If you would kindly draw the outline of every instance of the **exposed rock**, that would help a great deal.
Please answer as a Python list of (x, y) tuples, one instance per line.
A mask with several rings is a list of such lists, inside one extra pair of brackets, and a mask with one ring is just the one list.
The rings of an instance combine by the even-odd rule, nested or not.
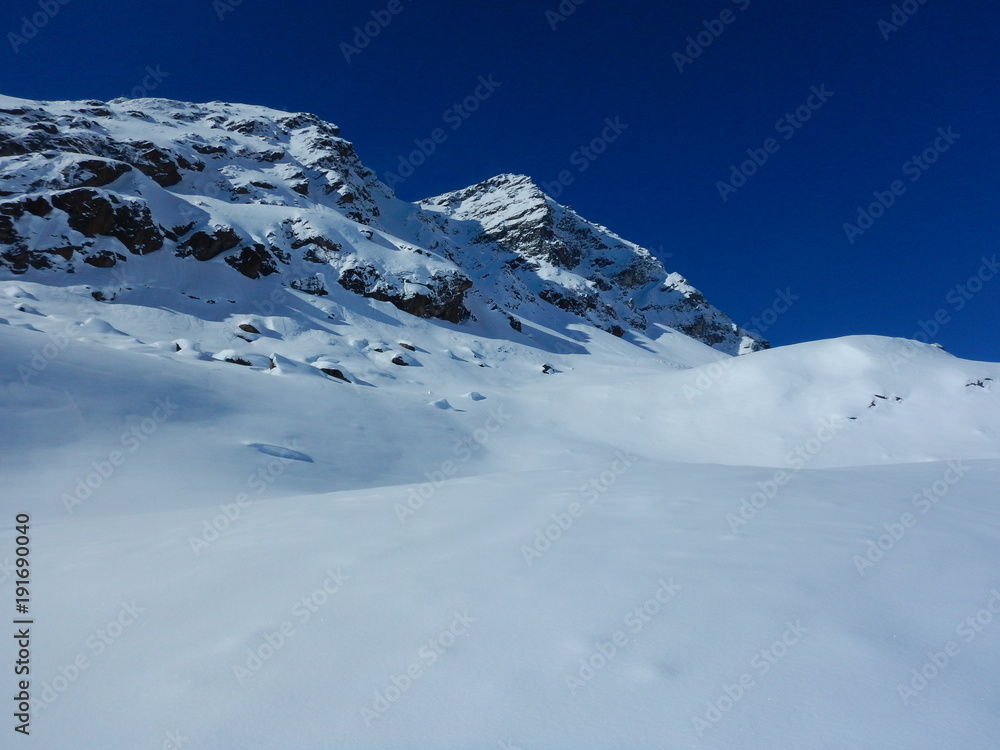
[(322, 275), (318, 274), (317, 275), (291, 281), (289, 285), (292, 289), (316, 296), (327, 296), (329, 293), (327, 289)]
[(260, 335), (261, 332), (254, 326), (251, 324), (244, 323), (239, 325), (239, 329), (247, 333), (255, 334)]
[(133, 167), (127, 163), (116, 161), (93, 159), (84, 159), (63, 171), (68, 187), (104, 187), (114, 182), (125, 174), (132, 171)]
[(68, 214), (69, 226), (87, 237), (105, 236), (117, 238), (132, 254), (143, 255), (159, 250), (163, 246), (164, 238), (162, 231), (155, 223), (148, 205), (136, 200), (124, 200), (113, 194), (106, 194), (90, 188), (79, 188), (57, 193), (52, 196), (52, 205)]
[(124, 261), (125, 257), (119, 254), (106, 250), (102, 250), (84, 258), (84, 262), (98, 268), (109, 268), (115, 266), (120, 261)]
[(473, 286), (471, 280), (457, 274), (433, 276), (425, 286), (427, 293), (406, 291), (401, 290), (372, 267), (360, 265), (344, 270), (337, 282), (346, 289), (366, 297), (391, 303), (399, 309), (418, 317), (442, 319), (454, 323), (464, 322), (470, 315), (464, 300), (465, 292)]
[[(35, 216), (44, 217), (52, 210), (52, 206), (43, 196), (35, 196), (31, 197), (23, 197), (18, 200), (0, 203), (0, 214), (16, 218), (22, 217), (25, 213), (29, 213)], [(4, 242), (8, 241), (0, 238), (0, 242)]]
[(467, 188), (420, 202), (430, 211), (423, 219), (434, 228), (463, 238), (471, 236), (471, 241), (453, 242), (441, 251), (465, 266), (472, 247), (477, 268), (499, 263), (502, 273), (482, 275), (480, 289), (488, 298), (503, 299), (510, 310), (519, 310), (539, 299), (620, 337), (629, 329), (644, 331), (656, 325), (673, 327), (733, 355), (768, 347), (760, 337), (739, 329), (728, 316), (707, 304), (701, 294), (676, 274), (669, 274), (648, 250), (620, 238), (604, 227), (584, 220), (569, 207), (559, 205), (525, 175), (501, 175)]
[(84, 247), (73, 245), (61, 246), (63, 247), (49, 248), (44, 252), (59, 256), (66, 260), (70, 260), (75, 252), (84, 250)]
[(0, 266), (6, 267), (16, 274), (22, 274), (28, 271), (29, 267), (40, 268), (46, 268), (51, 266), (36, 255), (29, 253), (27, 246), (20, 244), (15, 244), (0, 250)]
[(12, 245), (24, 239), (17, 233), (11, 217), (4, 212), (0, 214), (0, 244), (5, 245)]
[(213, 232), (203, 231), (195, 232), (189, 239), (178, 245), (178, 254), (184, 256), (192, 256), (201, 261), (207, 261), (228, 250), (238, 245), (240, 241), (239, 235), (231, 227), (220, 227)]
[(262, 244), (256, 244), (250, 247), (243, 247), (239, 255), (228, 256), (224, 261), (244, 275), (252, 279), (256, 279), (276, 273), (278, 269), (272, 256)]
[(336, 253), (342, 250), (342, 245), (322, 236), (308, 236), (303, 238), (299, 238), (293, 241), (290, 246), (294, 251), (305, 247), (313, 246), (321, 248), (332, 253)]
[(192, 148), (199, 153), (203, 155), (221, 155), (227, 153), (227, 148), (220, 146), (209, 146), (201, 144), (193, 144)]
[(168, 153), (160, 148), (151, 147), (136, 159), (135, 167), (162, 187), (166, 188), (174, 186), (181, 182), (182, 178), (177, 161)]
[(88, 237), (100, 235), (109, 236), (115, 224), (115, 209), (108, 197), (93, 189), (82, 188), (57, 193), (52, 196), (53, 205), (68, 214), (70, 227)]
[(111, 235), (120, 241), (132, 254), (145, 255), (163, 248), (164, 235), (160, 227), (154, 222), (152, 214), (147, 204), (136, 201), (130, 201), (116, 208), (113, 227)]
[(329, 376), (342, 381), (350, 383), (351, 382), (339, 369), (331, 368), (320, 368), (322, 372)]

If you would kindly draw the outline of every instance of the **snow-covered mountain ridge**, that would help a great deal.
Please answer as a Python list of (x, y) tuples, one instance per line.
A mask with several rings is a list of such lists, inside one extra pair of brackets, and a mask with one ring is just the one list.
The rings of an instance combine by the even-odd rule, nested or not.
[[(526, 176), (502, 175), (463, 190), (412, 204), (401, 201), (361, 163), (351, 143), (341, 138), (337, 127), (312, 115), (217, 102), (199, 105), (157, 99), (71, 102), (35, 102), (4, 97), (0, 99), (0, 267), (13, 274), (77, 273), (89, 265), (105, 273), (86, 277), (113, 287), (114, 267), (136, 282), (162, 286), (164, 271), (182, 278), (198, 278), (201, 263), (226, 264), (250, 279), (270, 278), (271, 285), (339, 299), (345, 291), (389, 303), (413, 315), (456, 323), (502, 321), (519, 333), (525, 323), (567, 325), (583, 321), (622, 337), (629, 331), (656, 335), (671, 327), (731, 355), (767, 347), (760, 337), (742, 330), (678, 275), (668, 273), (648, 251), (583, 218), (549, 198)], [(142, 260), (150, 254), (177, 256), (174, 265), (153, 269)]]

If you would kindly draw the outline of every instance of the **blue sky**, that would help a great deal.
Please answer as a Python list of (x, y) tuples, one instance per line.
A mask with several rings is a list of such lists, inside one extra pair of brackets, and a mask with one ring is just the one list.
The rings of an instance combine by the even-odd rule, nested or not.
[[(134, 92), (190, 101), (236, 101), (316, 113), (340, 125), (366, 164), (387, 180), (404, 162), (423, 161), (394, 186), (402, 198), (415, 199), (455, 189), (503, 172), (528, 173), (585, 216), (652, 250), (723, 309), (779, 344), (859, 333), (932, 338), (960, 357), (1000, 361), (1000, 271), (989, 262), (999, 251), (1000, 94), (998, 90), (1000, 9), (986, 2), (814, 3), (754, 0), (660, 3), (625, 0), (478, 2), (394, 0), (280, 3), (273, 0), (101, 0), (8, 0), (0, 14), (5, 64), (0, 67), (0, 92), (35, 99), (108, 99)], [(410, 161), (418, 140), (433, 154)]]

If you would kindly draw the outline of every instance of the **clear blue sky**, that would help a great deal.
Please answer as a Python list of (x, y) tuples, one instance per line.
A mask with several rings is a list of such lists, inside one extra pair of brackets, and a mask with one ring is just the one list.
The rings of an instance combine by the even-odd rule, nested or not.
[[(1000, 271), (983, 268), (981, 258), (999, 254), (1000, 94), (998, 90), (1000, 10), (989, 1), (908, 0), (906, 23), (892, 28), (893, 4), (856, 0), (834, 3), (750, 0), (665, 3), (635, 0), (563, 2), (573, 13), (560, 21), (558, 1), (399, 1), (392, 15), (389, 0), (356, 1), (194, 0), (68, 0), (7, 0), (0, 15), (3, 42), (0, 92), (35, 99), (111, 99), (152, 83), (151, 95), (194, 101), (227, 100), (316, 113), (340, 125), (365, 162), (384, 178), (415, 145), (441, 127), (447, 138), (397, 190), (402, 198), (415, 199), (466, 186), (501, 172), (523, 172), (550, 184), (566, 169), (573, 179), (559, 197), (580, 213), (651, 249), (741, 323), (772, 309), (779, 288), (799, 297), (762, 332), (777, 345), (862, 332), (911, 337), (936, 315), (946, 321), (932, 338), (960, 357), (1000, 361)], [(479, 75), (501, 84), (458, 128), (452, 105), (475, 93)], [(348, 62), (342, 47), (378, 12), (392, 20)], [(574, 152), (602, 135), (607, 117), (628, 126), (593, 162)], [(863, 234), (844, 232), (879, 191), (891, 204)], [(764, 164), (735, 191), (720, 188), (751, 149)], [(706, 45), (689, 63), (677, 57), (700, 32)], [(22, 43), (23, 16), (46, 22)], [(777, 122), (811, 101), (796, 124)], [(979, 272), (996, 278), (960, 291)], [(909, 161), (929, 149), (933, 164)], [(150, 78), (146, 66), (166, 77)]]

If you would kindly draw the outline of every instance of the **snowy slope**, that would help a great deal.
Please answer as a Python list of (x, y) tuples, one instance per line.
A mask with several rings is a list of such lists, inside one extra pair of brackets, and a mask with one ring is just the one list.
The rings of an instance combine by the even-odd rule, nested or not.
[[(123, 173), (106, 193), (147, 202), (153, 216), (198, 205), (204, 232), (222, 223), (264, 247), (279, 272), (255, 278), (226, 262), (238, 248), (204, 261), (174, 255), (183, 238), (136, 255), (111, 235), (77, 236), (28, 211), (11, 224), (18, 232), (89, 245), (40, 267), (0, 268), (0, 602), (13, 604), (16, 513), (31, 513), (31, 736), (14, 738), (26, 748), (486, 748), (995, 748), (1000, 742), (995, 666), (1000, 655), (1000, 519), (995, 506), (1000, 467), (1000, 364), (963, 361), (934, 346), (875, 336), (857, 336), (735, 355), (741, 342), (703, 342), (681, 331), (697, 306), (707, 327), (722, 314), (695, 302), (675, 304), (647, 253), (554, 204), (523, 178), (507, 176), (415, 206), (394, 200), (341, 154), (333, 167), (353, 195), (361, 222), (325, 198), (297, 206), (272, 172), (256, 203), (199, 193), (190, 174), (166, 189), (143, 173)], [(282, 115), (233, 105), (151, 102), (144, 132), (175, 127), (178, 152), (198, 133), (206, 148), (257, 149)], [(580, 289), (597, 273), (610, 284), (596, 309), (568, 310), (538, 297), (545, 290)], [(476, 281), (459, 293), (469, 316), (427, 314), (462, 285), (417, 293), (433, 277)], [(371, 264), (383, 294), (357, 293), (337, 283), (350, 263)], [(57, 197), (51, 165), (68, 156), (8, 155)], [(45, 104), (45, 112), (90, 108), (126, 112), (132, 104)], [(316, 150), (279, 135), (297, 165), (318, 157)], [(127, 259), (103, 268), (80, 259), (112, 247)], [(288, 283), (320, 268), (328, 294)], [(253, 123), (222, 132), (206, 123), (222, 115)], [(111, 132), (127, 119), (78, 112)], [(13, 665), (18, 646), (7, 636), (0, 661)], [(310, 196), (333, 179), (309, 173)], [(614, 335), (612, 315), (630, 319), (624, 336)], [(304, 259), (310, 249), (337, 257), (322, 264)], [(0, 206), (35, 195), (13, 191)]]
[[(93, 302), (116, 315), (70, 324), (70, 341), (43, 332), (72, 311), (22, 281), (0, 324), (5, 514), (33, 513), (34, 615), (41, 633), (33, 655), (35, 709), (29, 748), (160, 746), (173, 731), (197, 747), (444, 747), (908, 747), (992, 747), (1000, 722), (987, 701), (1000, 642), (993, 629), (970, 630), (966, 617), (991, 618), (997, 579), (998, 365), (966, 362), (915, 343), (864, 336), (723, 358), (679, 333), (635, 357), (636, 346), (592, 328), (583, 352), (545, 355), (557, 373), (542, 374), (536, 349), (425, 324), (367, 319), (368, 343), (344, 336), (327, 350), (354, 382), (347, 384), (282, 359), (273, 371), (199, 359), (155, 344), (168, 313)], [(261, 331), (305, 359), (326, 347), (289, 317), (271, 316)], [(939, 677), (911, 696), (899, 689), (952, 641), (959, 650)], [(184, 334), (212, 357), (217, 327), (189, 316)], [(404, 369), (370, 346), (414, 345)], [(4, 560), (15, 536), (7, 520), (0, 535)]]

